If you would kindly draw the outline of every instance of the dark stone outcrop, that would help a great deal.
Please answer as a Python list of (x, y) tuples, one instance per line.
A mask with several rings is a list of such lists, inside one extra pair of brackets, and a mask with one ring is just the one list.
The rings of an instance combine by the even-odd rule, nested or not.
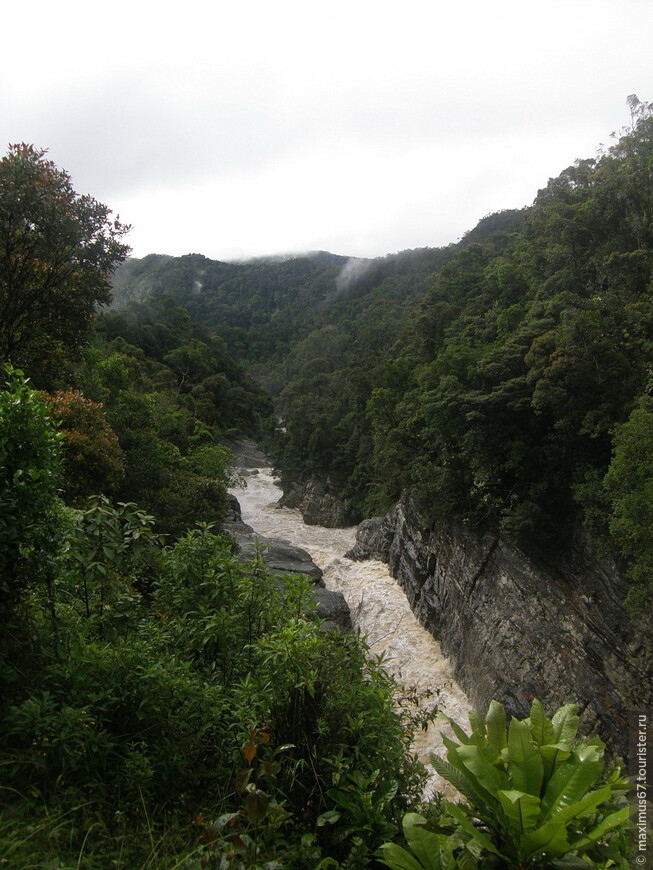
[(308, 576), (315, 586), (324, 587), (322, 576), (322, 571), (313, 561), (310, 555), (303, 549), (290, 544), (283, 539), (264, 537), (255, 533), (235, 535), (241, 557), (245, 560), (250, 561), (261, 555), (272, 574), (302, 574)]
[(550, 713), (567, 701), (580, 704), (583, 729), (597, 731), (617, 754), (628, 755), (628, 710), (650, 706), (653, 700), (653, 668), (650, 638), (635, 640), (635, 633), (622, 604), (627, 585), (612, 563), (595, 559), (586, 541), (580, 540), (554, 564), (541, 566), (493, 534), (477, 534), (450, 521), (433, 522), (422, 516), (412, 499), (406, 497), (386, 517), (362, 522), (350, 558), (376, 558), (387, 562), (420, 621), (440, 642), (453, 664), (456, 677), (478, 713), (484, 713), (491, 698), (499, 699), (513, 715), (527, 716), (530, 700), (536, 696)]
[(253, 533), (253, 529), (242, 520), (241, 508), (237, 498), (233, 493), (227, 492), (227, 501), (224, 518), (223, 528), (233, 534), (246, 532)]
[(235, 463), (245, 475), (249, 469), (249, 474), (254, 473), (253, 469), (265, 468), (270, 466), (270, 462), (255, 442), (244, 439), (233, 441), (228, 441), (224, 444), (233, 452), (235, 459)]
[(229, 533), (235, 541), (241, 558), (248, 561), (261, 556), (272, 574), (281, 575), (303, 574), (313, 582), (313, 596), (317, 606), (317, 612), (324, 622), (324, 628), (338, 628), (350, 631), (352, 626), (349, 608), (341, 592), (325, 590), (321, 570), (306, 551), (281, 539), (264, 537), (255, 533), (251, 527), (242, 521), (240, 506), (236, 497), (229, 493), (223, 529)]
[(323, 621), (324, 628), (329, 629), (333, 629), (338, 628), (346, 630), (352, 630), (352, 625), (350, 611), (342, 593), (336, 591), (316, 588), (314, 591), (314, 597), (317, 607), (317, 613)]
[(346, 503), (336, 497), (330, 490), (329, 485), (315, 480), (303, 480), (293, 477), (284, 471), (281, 482), (283, 495), (279, 502), (280, 506), (298, 509), (301, 513), (304, 521), (307, 525), (319, 525), (329, 528), (344, 528), (355, 524), (358, 519)]

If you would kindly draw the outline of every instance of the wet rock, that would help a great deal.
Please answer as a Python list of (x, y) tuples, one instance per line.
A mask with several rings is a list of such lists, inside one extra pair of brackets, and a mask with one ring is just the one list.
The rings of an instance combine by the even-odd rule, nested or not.
[(271, 572), (277, 574), (302, 574), (308, 576), (312, 581), (314, 585), (323, 586), (322, 571), (313, 561), (310, 555), (304, 550), (281, 539), (264, 537), (255, 533), (235, 536), (242, 559), (251, 560), (261, 555)]
[(610, 561), (598, 561), (581, 537), (566, 555), (555, 554), (555, 564), (539, 565), (494, 535), (477, 534), (450, 521), (434, 522), (421, 515), (415, 504), (407, 497), (385, 517), (362, 522), (350, 558), (376, 558), (388, 563), (392, 573), (403, 588), (419, 621), (436, 637), (453, 663), (455, 676), (478, 713), (484, 713), (491, 698), (499, 699), (513, 715), (526, 716), (533, 696), (541, 700), (550, 713), (563, 703), (574, 702), (580, 704), (584, 728), (597, 731), (619, 755), (628, 754), (628, 711), (653, 704), (653, 670), (650, 638), (633, 649), (634, 629), (622, 606), (627, 585)]
[(317, 613), (324, 621), (324, 629), (339, 628), (343, 630), (351, 630), (351, 620), (349, 608), (342, 593), (324, 589), (323, 572), (314, 562), (308, 552), (282, 539), (265, 537), (254, 532), (251, 527), (242, 521), (240, 507), (237, 498), (230, 493), (228, 500), (227, 519), (222, 526), (234, 538), (241, 558), (249, 561), (261, 556), (272, 574), (281, 575), (303, 574), (313, 582), (313, 596), (317, 606)]
[(348, 505), (330, 492), (328, 485), (315, 480), (305, 481), (294, 479), (284, 472), (281, 483), (283, 494), (278, 506), (298, 509), (301, 513), (304, 521), (308, 525), (319, 525), (329, 528), (344, 528), (354, 525), (358, 518), (354, 515)]
[(239, 537), (245, 538), (254, 534), (252, 527), (245, 523), (242, 519), (241, 508), (236, 496), (228, 492), (224, 520), (222, 524), (223, 531), (229, 533), (237, 542)]
[(255, 442), (244, 439), (225, 442), (225, 446), (229, 448), (234, 455), (236, 461), (235, 465), (242, 470), (255, 469), (269, 467), (270, 463), (268, 459)]
[(335, 591), (324, 589), (315, 589), (314, 596), (317, 606), (317, 613), (324, 621), (324, 628), (329, 629), (338, 628), (346, 630), (352, 630), (350, 610), (342, 593)]
[(369, 559), (377, 559), (387, 562), (389, 550), (395, 535), (394, 525), (385, 518), (377, 518), (364, 519), (358, 526), (355, 546), (345, 554), (346, 558), (358, 561)]
[(231, 523), (242, 522), (241, 508), (237, 498), (232, 493), (228, 492), (227, 495), (227, 503), (225, 511), (225, 520)]

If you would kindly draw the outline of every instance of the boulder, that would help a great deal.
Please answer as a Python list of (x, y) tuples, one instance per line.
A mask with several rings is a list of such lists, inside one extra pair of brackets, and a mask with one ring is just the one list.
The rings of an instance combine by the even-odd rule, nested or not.
[(324, 621), (324, 628), (329, 629), (333, 629), (337, 628), (347, 630), (352, 630), (350, 610), (342, 593), (335, 591), (324, 589), (314, 589), (314, 596), (317, 606), (317, 613)]
[(323, 587), (322, 571), (313, 561), (308, 552), (281, 539), (264, 537), (255, 533), (236, 536), (239, 552), (243, 559), (250, 561), (260, 555), (273, 574), (302, 574), (308, 576), (314, 585)]

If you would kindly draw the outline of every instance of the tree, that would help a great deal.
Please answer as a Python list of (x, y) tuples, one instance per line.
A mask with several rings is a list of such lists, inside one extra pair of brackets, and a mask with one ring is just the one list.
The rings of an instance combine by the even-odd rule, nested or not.
[(10, 145), (7, 155), (0, 162), (0, 359), (34, 370), (44, 370), (55, 359), (66, 355), (82, 343), (96, 305), (110, 301), (109, 278), (114, 267), (126, 257), (129, 247), (120, 241), (130, 227), (110, 218), (111, 210), (91, 197), (77, 194), (67, 173), (45, 158), (46, 152), (29, 145)]
[(611, 505), (609, 527), (612, 538), (621, 552), (629, 561), (629, 574), (634, 583), (627, 600), (635, 612), (640, 605), (647, 609), (653, 586), (653, 549), (651, 545), (651, 535), (653, 528), (653, 400), (645, 395), (626, 421), (615, 430), (613, 458), (603, 482)]
[(44, 394), (40, 397), (46, 402), (59, 431), (66, 435), (62, 445), (62, 456), (65, 475), (65, 493), (69, 499), (77, 501), (95, 495), (115, 490), (124, 476), (124, 458), (118, 440), (107, 419), (101, 404), (86, 398), (77, 390), (56, 391), (53, 395)]

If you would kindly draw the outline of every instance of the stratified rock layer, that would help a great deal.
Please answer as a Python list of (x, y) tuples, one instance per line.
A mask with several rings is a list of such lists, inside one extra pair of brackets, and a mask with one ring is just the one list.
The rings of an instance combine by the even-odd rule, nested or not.
[(587, 545), (580, 541), (555, 567), (538, 565), (494, 535), (481, 535), (448, 521), (434, 523), (421, 515), (413, 501), (406, 497), (386, 517), (362, 522), (350, 558), (376, 558), (387, 562), (393, 574), (406, 593), (419, 621), (440, 641), (444, 652), (452, 660), (456, 678), (479, 713), (484, 713), (491, 698), (502, 701), (513, 715), (527, 716), (531, 698), (538, 697), (550, 712), (565, 702), (576, 702), (582, 707), (581, 721), (587, 730), (597, 731), (618, 755), (628, 755), (628, 711), (652, 705), (653, 673), (650, 641), (635, 638), (635, 632), (622, 606), (626, 585), (611, 562), (596, 562)]

